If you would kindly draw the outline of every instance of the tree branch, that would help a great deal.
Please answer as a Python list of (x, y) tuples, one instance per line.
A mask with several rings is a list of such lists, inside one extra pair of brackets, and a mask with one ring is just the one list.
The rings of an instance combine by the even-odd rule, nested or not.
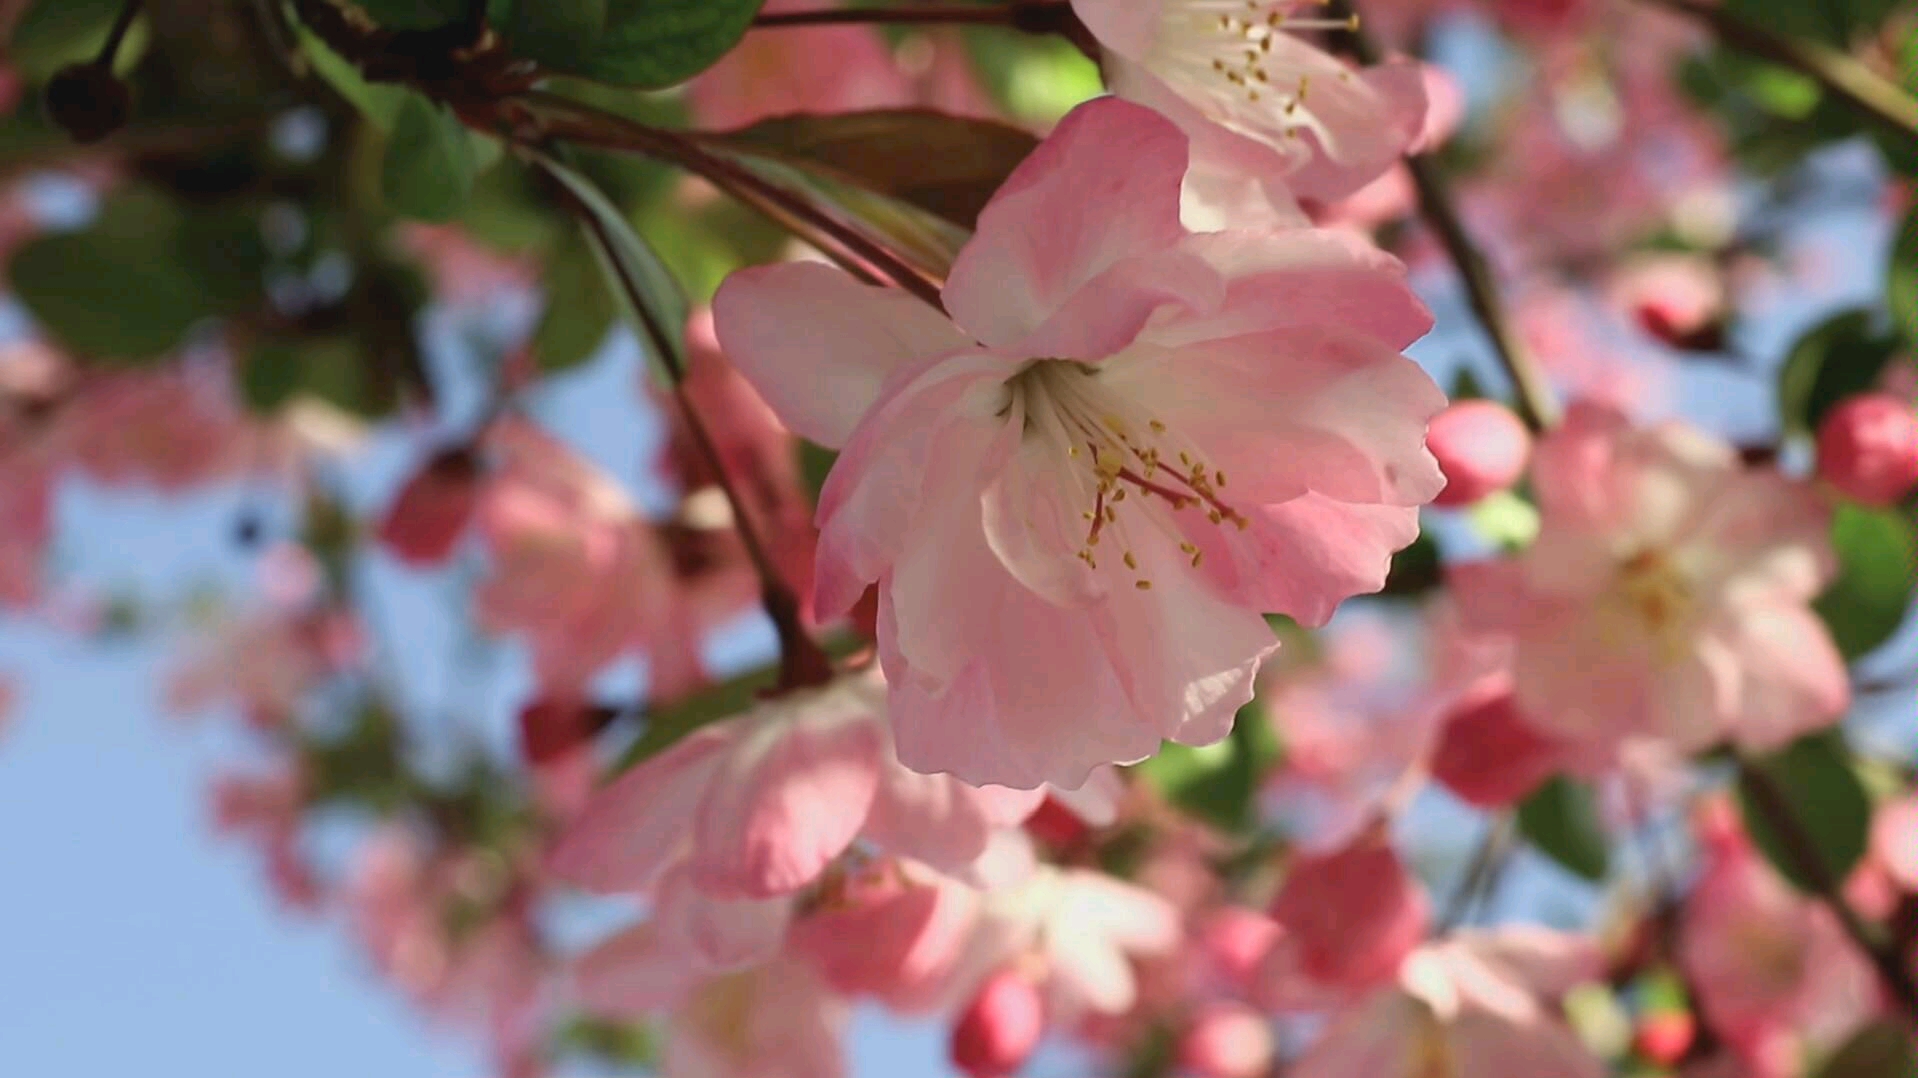
[(1736, 48), (1790, 68), (1809, 77), (1866, 118), (1886, 126), (1906, 138), (1918, 142), (1918, 99), (1848, 54), (1818, 42), (1783, 36), (1743, 19), (1719, 5), (1698, 0), (1640, 0), (1646, 4), (1689, 17), (1709, 28), (1720, 40)]
[(1918, 1022), (1918, 985), (1911, 967), (1890, 943), (1852, 908), (1843, 893), (1843, 883), (1826, 861), (1815, 840), (1797, 816), (1791, 800), (1762, 768), (1740, 761), (1740, 775), (1752, 807), (1762, 816), (1778, 839), (1783, 852), (1820, 901), (1832, 911), (1847, 934), (1876, 969), (1890, 997), (1912, 1022)]
[[(1417, 188), (1421, 216), (1450, 256), (1466, 288), (1470, 307), (1491, 339), (1498, 358), (1514, 384), (1517, 413), (1533, 431), (1540, 431), (1558, 422), (1558, 407), (1545, 378), (1507, 315), (1493, 270), (1463, 225), (1448, 181), (1428, 156), (1409, 156), (1404, 160)], [(1350, 33), (1354, 54), (1365, 64), (1382, 62), (1383, 50), (1359, 21)], [(1334, 18), (1357, 18), (1351, 0), (1327, 0), (1327, 16)]]

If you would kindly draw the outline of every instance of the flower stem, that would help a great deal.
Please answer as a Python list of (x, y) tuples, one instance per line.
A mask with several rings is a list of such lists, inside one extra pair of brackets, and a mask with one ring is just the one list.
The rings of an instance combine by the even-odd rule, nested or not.
[(1860, 114), (1886, 126), (1909, 140), (1918, 141), (1918, 99), (1847, 53), (1818, 42), (1784, 36), (1749, 21), (1719, 5), (1698, 0), (1643, 0), (1644, 3), (1686, 16), (1708, 27), (1721, 41), (1743, 51), (1790, 68), (1809, 77)]
[[(1463, 224), (1448, 180), (1428, 156), (1409, 156), (1404, 160), (1417, 188), (1421, 216), (1448, 253), (1466, 288), (1469, 305), (1489, 336), (1499, 360), (1514, 385), (1517, 413), (1533, 431), (1540, 431), (1558, 422), (1558, 406), (1541, 370), (1508, 317), (1493, 270)], [(1354, 54), (1365, 64), (1382, 62), (1384, 52), (1359, 20), (1349, 34)], [(1328, 17), (1358, 19), (1351, 0), (1327, 0)]]
[(141, 0), (125, 0), (93, 64), (100, 68), (110, 70), (113, 65), (118, 51), (141, 7)]
[[(721, 154), (709, 151), (681, 133), (655, 128), (548, 93), (533, 90), (520, 100), (533, 110), (545, 133), (572, 143), (651, 157), (697, 174), (731, 196), (758, 210), (856, 275), (871, 280), (874, 269), (901, 288), (941, 310), (940, 289), (943, 282), (793, 194), (765, 180)], [(487, 130), (482, 121), (473, 124)]]
[[(722, 457), (697, 408), (685, 391), (686, 369), (678, 348), (668, 331), (651, 316), (639, 282), (631, 278), (621, 260), (610, 256), (615, 247), (603, 221), (570, 192), (563, 200), (605, 254), (608, 265), (672, 382), (674, 395), (695, 446), (726, 497), (738, 535), (760, 581), (762, 603), (774, 625), (780, 644), (780, 674), (776, 692), (824, 684), (834, 676), (831, 660), (802, 624), (799, 600), (773, 562), (745, 500), (737, 491)], [(534, 161), (544, 163), (547, 158), (535, 156)]]
[(1792, 801), (1763, 769), (1740, 761), (1740, 777), (1752, 808), (1763, 818), (1778, 839), (1781, 851), (1823, 904), (1829, 908), (1852, 941), (1875, 968), (1891, 999), (1914, 1022), (1918, 1022), (1918, 983), (1909, 964), (1886, 938), (1853, 909), (1843, 894), (1843, 883), (1826, 861), (1816, 841), (1799, 818)]
[(1436, 927), (1436, 934), (1444, 935), (1461, 926), (1490, 895), (1516, 848), (1516, 815), (1510, 811), (1498, 815), (1489, 822), (1458, 886), (1447, 903)]

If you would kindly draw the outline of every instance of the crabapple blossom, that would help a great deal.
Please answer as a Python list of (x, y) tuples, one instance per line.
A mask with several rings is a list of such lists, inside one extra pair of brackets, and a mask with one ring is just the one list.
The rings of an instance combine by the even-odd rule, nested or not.
[(1875, 814), (1871, 834), (1871, 850), (1873, 856), (1899, 888), (1910, 893), (1918, 894), (1918, 795), (1909, 795), (1880, 806)]
[(1426, 101), (1418, 66), (1394, 62), (1357, 71), (1294, 34), (1294, 30), (1345, 29), (1346, 22), (1312, 16), (1307, 0), (1264, 0), (1248, 3), (1219, 0), (1072, 0), (1072, 8), (1102, 46), (1107, 83), (1117, 96), (1145, 104), (1176, 122), (1200, 148), (1199, 159), (1229, 161), (1247, 175), (1279, 175), (1299, 195), (1326, 200), (1346, 195), (1386, 170), (1416, 139), (1423, 123)]
[[(550, 436), (523, 422), (503, 421), (493, 426), (484, 447), (498, 462), (479, 497), (473, 523), (493, 558), (491, 570), (474, 598), (479, 624), (496, 632), (518, 632), (527, 640), (541, 686), (550, 691), (576, 691), (599, 669), (622, 654), (658, 639), (667, 620), (670, 576), (665, 557), (627, 497), (606, 475), (578, 458)], [(672, 682), (655, 670), (655, 682)]]
[(1918, 485), (1918, 407), (1884, 393), (1857, 395), (1837, 405), (1821, 423), (1817, 439), (1819, 476), (1847, 497), (1869, 506), (1891, 506)]
[(1492, 494), (1507, 490), (1524, 475), (1531, 448), (1531, 437), (1519, 419), (1505, 405), (1485, 400), (1457, 401), (1432, 419), (1428, 433), (1428, 445), (1448, 483), (1433, 501), (1434, 506), (1471, 505)]
[(1077, 786), (1094, 766), (1150, 756), (1165, 738), (1199, 745), (1223, 738), (1274, 641), (1259, 614), (1277, 610), (1318, 625), (1344, 597), (1381, 587), (1390, 554), (1416, 537), (1416, 511), (1441, 485), (1422, 436), (1443, 395), (1400, 351), (1430, 325), (1394, 262), (1343, 237), (1307, 229), (1187, 234), (1178, 217), (1186, 140), (1166, 120), (1127, 102), (1103, 98), (1075, 109), (993, 197), (942, 292), (951, 320), (908, 296), (867, 287), (823, 266), (794, 264), (738, 272), (714, 300), (720, 343), (795, 433), (843, 450), (822, 492), (815, 596), (821, 615), (847, 609), (869, 583), (880, 585), (879, 642), (901, 761), (976, 783)]
[(1260, 974), (1263, 1000), (1277, 1007), (1312, 1007), (1362, 994), (1391, 979), (1402, 962), (1423, 940), (1429, 920), (1429, 902), (1383, 835), (1366, 833), (1349, 846), (1331, 853), (1303, 857), (1295, 861), (1270, 911), (1282, 933), (1265, 956)]
[(975, 923), (980, 900), (978, 890), (914, 862), (890, 859), (826, 879), (804, 914), (794, 921), (785, 940), (787, 953), (807, 958), (834, 990), (848, 996), (873, 995), (902, 1013), (920, 1010), (937, 1002), (949, 974), (959, 961)]
[(1550, 1001), (1598, 972), (1597, 956), (1586, 941), (1541, 929), (1516, 927), (1490, 932), (1462, 932), (1413, 952), (1400, 967), (1393, 982), (1337, 1017), (1320, 1042), (1287, 1073), (1298, 1078), (1342, 1078), (1362, 1074), (1379, 1078), (1474, 1078), (1481, 1075), (1551, 1075), (1555, 1078), (1597, 1078), (1607, 1071), (1560, 1018)]
[(994, 829), (1015, 825), (1038, 806), (1041, 792), (969, 787), (948, 778), (910, 772), (894, 761), (884, 715), (884, 685), (874, 672), (847, 674), (824, 686), (796, 691), (764, 702), (742, 716), (703, 727), (618, 777), (587, 806), (552, 853), (550, 865), (559, 876), (598, 892), (641, 891), (671, 866), (683, 863), (691, 884), (713, 899), (763, 899), (788, 894), (813, 881), (858, 837), (947, 868), (962, 868), (983, 853)]
[(1016, 1072), (1030, 1056), (1045, 1032), (1044, 1000), (1028, 975), (1010, 966), (991, 975), (966, 1006), (952, 1032), (951, 1057), (955, 1066), (973, 1078), (996, 1078)]
[(840, 1078), (846, 1072), (841, 1035), (849, 1010), (803, 963), (783, 960), (745, 971), (717, 976), (694, 988), (670, 1014), (669, 1024), (674, 1034), (668, 1039), (660, 1069), (661, 1078)]
[(1181, 1036), (1178, 1048), (1178, 1059), (1183, 1069), (1199, 1078), (1257, 1078), (1268, 1073), (1276, 1052), (1276, 1043), (1268, 1019), (1243, 1004), (1215, 1002), (1200, 1009)]
[(1796, 1074), (1803, 1051), (1834, 1046), (1870, 1015), (1876, 1005), (1874, 975), (1829, 909), (1793, 891), (1753, 848), (1729, 806), (1721, 801), (1704, 807), (1705, 871), (1688, 899), (1680, 930), (1677, 958), (1696, 990), (1699, 1007), (1712, 1028), (1759, 1078)]
[(1602, 747), (1636, 736), (1666, 737), (1681, 751), (1698, 750), (1726, 738), (1748, 748), (1771, 748), (1834, 721), (1848, 705), (1849, 689), (1843, 662), (1825, 627), (1808, 607), (1836, 569), (1826, 533), (1828, 515), (1815, 492), (1772, 471), (1743, 467), (1731, 447), (1679, 422), (1636, 429), (1614, 411), (1581, 402), (1538, 447), (1531, 470), (1542, 519), (1535, 544), (1516, 559), (1459, 566), (1450, 575), (1465, 629), (1511, 640), (1515, 698), (1524, 716), (1546, 734)]

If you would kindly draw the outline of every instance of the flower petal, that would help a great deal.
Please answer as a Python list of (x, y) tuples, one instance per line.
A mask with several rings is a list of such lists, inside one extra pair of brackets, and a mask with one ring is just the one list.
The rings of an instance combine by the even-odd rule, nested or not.
[(1250, 609), (1286, 614), (1311, 627), (1326, 623), (1340, 602), (1355, 595), (1375, 593), (1384, 586), (1392, 554), (1410, 544), (1419, 535), (1416, 509), (1343, 503), (1312, 492), (1289, 501), (1244, 512), (1250, 526), (1242, 532), (1229, 525), (1217, 526), (1191, 513), (1180, 514), (1185, 536), (1203, 555), (1203, 569), (1211, 583), (1234, 603)]
[(659, 755), (628, 770), (594, 796), (550, 854), (549, 870), (560, 878), (597, 893), (635, 892), (644, 888), (683, 850), (693, 817), (734, 739), (732, 724), (721, 724), (698, 730)]
[(980, 215), (977, 232), (955, 261), (942, 297), (958, 325), (989, 346), (1006, 346), (1030, 334), (1062, 307), (1080, 287), (1123, 259), (1170, 247), (1185, 234), (1179, 219), (1180, 187), (1187, 165), (1186, 139), (1174, 125), (1144, 107), (1102, 97), (1075, 108), (1005, 182)]
[(971, 343), (937, 310), (904, 292), (861, 284), (838, 269), (814, 263), (790, 263), (740, 269), (721, 286), (712, 303), (718, 338), (730, 361), (754, 386), (786, 426), (801, 436), (834, 449), (845, 443), (861, 416), (877, 401), (887, 377), (922, 360), (968, 347)]
[(693, 851), (688, 861), (693, 885), (709, 896), (729, 898), (764, 898), (789, 893), (810, 882), (851, 843), (865, 821), (877, 788), (884, 744), (878, 721), (866, 715), (806, 715), (752, 732), (717, 776), (693, 823)]

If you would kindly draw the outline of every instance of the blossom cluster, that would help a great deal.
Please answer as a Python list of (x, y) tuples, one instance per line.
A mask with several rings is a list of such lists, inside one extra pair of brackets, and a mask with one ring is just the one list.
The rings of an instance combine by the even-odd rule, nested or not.
[[(482, 1036), (502, 1074), (533, 1078), (574, 1050), (677, 1078), (838, 1078), (855, 1006), (940, 1027), (952, 1065), (975, 1078), (1016, 1074), (1050, 1048), (1098, 1073), (1243, 1078), (1679, 1075), (1811, 1078), (1853, 1038), (1918, 1022), (1918, 805), (1909, 768), (1853, 753), (1842, 723), (1864, 696), (1853, 620), (1886, 568), (1841, 542), (1873, 527), (1906, 538), (1918, 475), (1918, 416), (1896, 362), (1831, 392), (1790, 445), (1752, 449), (1680, 415), (1692, 357), (1729, 351), (1740, 303), (1817, 277), (1729, 247), (1733, 179), (1723, 134), (1675, 97), (1667, 67), (1700, 44), (1682, 22), (1620, 2), (1379, 2), (1358, 17), (1321, 0), (1072, 0), (1051, 13), (1096, 60), (1102, 91), (1032, 125), (1033, 149), (996, 182), (933, 292), (895, 287), (880, 267), (789, 244), (714, 284), (632, 400), (659, 430), (635, 479), (526, 406), (542, 346), (517, 330), (477, 423), (414, 414), (378, 435), (318, 404), (251, 416), (233, 391), (245, 327), (154, 368), (107, 372), (36, 339), (0, 354), (0, 611), (42, 611), (97, 630), (106, 615), (49, 587), (63, 482), (175, 492), (217, 482), (292, 491), (305, 540), (256, 542), (259, 602), (198, 636), (165, 691), (177, 713), (234, 707), (269, 759), (213, 784), (213, 824), (253, 847), (288, 908), (339, 913), (370, 968), (423, 1011)], [(957, 34), (836, 25), (756, 30), (681, 95), (695, 123), (720, 131), (791, 114), (947, 115), (1000, 124)], [(458, 580), (473, 629), (525, 657), (508, 751), (438, 767), (380, 667), (409, 656), (370, 612), (371, 571)], [(406, 225), (395, 243), (427, 271), (438, 308), (477, 323), (542, 286), (533, 263), (490, 250), (461, 225)], [(1537, 63), (1488, 134), (1460, 77), (1407, 56), (1354, 60), (1467, 11), (1478, 33), (1520, 43)], [(1511, 319), (1486, 326), (1511, 369), (1516, 410), (1464, 376), (1440, 388), (1457, 296), (1505, 281)], [(1514, 830), (1585, 883), (1582, 917), (1497, 915), (1498, 878)], [(770, 619), (784, 651), (777, 675), (739, 678), (713, 639)], [(1777, 813), (1856, 795), (1857, 849), (1796, 849), (1827, 838)], [(343, 861), (314, 852), (312, 819), (343, 807), (375, 819)], [(408, 462), (358, 497), (330, 478), (394, 434)], [(1429, 174), (1440, 154), (1480, 151), (1491, 161), (1446, 207)], [(624, 919), (581, 947), (551, 926), (588, 903)], [(1636, 245), (1658, 228), (1726, 241), (1723, 260)], [(674, 190), (673, 215), (693, 216), (714, 194), (692, 182)], [(1477, 857), (1436, 821), (1484, 830)], [(644, 703), (605, 686), (636, 667)], [(1611, 844), (1644, 867), (1606, 867)]]

